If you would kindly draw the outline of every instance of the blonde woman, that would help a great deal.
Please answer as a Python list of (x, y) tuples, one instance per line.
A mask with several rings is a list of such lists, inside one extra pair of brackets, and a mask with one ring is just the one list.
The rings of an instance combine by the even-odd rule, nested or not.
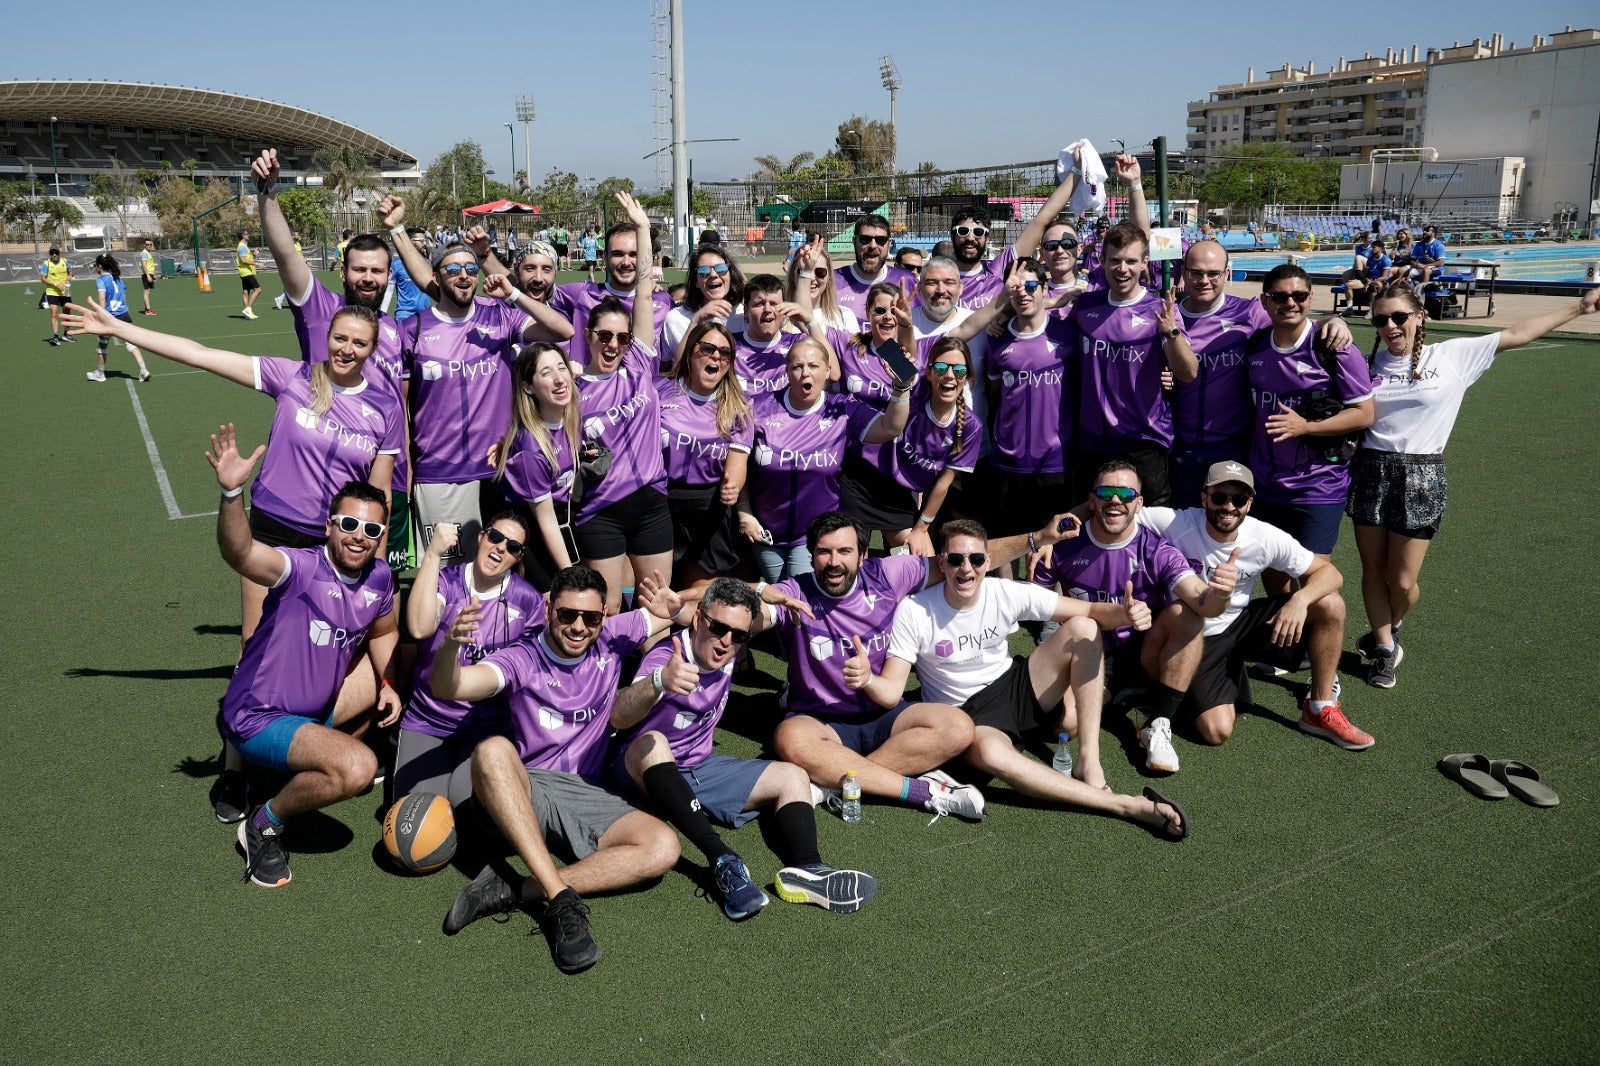
[(553, 343), (537, 342), (522, 349), (515, 364), (512, 424), (497, 450), (496, 475), (514, 505), (531, 513), (532, 523), (523, 562), (524, 573), (537, 589), (547, 589), (554, 574), (576, 562), (579, 556), (572, 530), (575, 459), (580, 443), (577, 395), (572, 369), (565, 352)]
[(819, 239), (811, 244), (812, 251), (809, 256), (794, 255), (787, 267), (785, 282), (785, 301), (814, 308), (813, 320), (822, 327), (836, 329), (848, 333), (860, 333), (861, 327), (856, 314), (840, 306), (837, 296), (831, 258)]

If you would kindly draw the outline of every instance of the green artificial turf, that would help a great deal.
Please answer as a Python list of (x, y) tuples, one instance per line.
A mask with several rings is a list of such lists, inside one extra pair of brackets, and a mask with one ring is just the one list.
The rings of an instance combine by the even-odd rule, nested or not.
[[(981, 825), (872, 804), (858, 827), (818, 814), (824, 857), (878, 875), (880, 895), (853, 917), (779, 903), (737, 926), (702, 897), (704, 862), (692, 853), (658, 886), (589, 901), (604, 960), (580, 977), (561, 977), (526, 915), (443, 937), (439, 922), (465, 877), (457, 870), (403, 878), (374, 860), (376, 796), (347, 802), (293, 826), (294, 885), (272, 893), (243, 884), (231, 828), (215, 823), (207, 798), (219, 748), (212, 718), (237, 648), (237, 582), (214, 548), (215, 479), (201, 455), (218, 422), (236, 421), (245, 445), (264, 440), (271, 402), (234, 385), (152, 358), (155, 381), (129, 389), (132, 360), (114, 346), (108, 383), (88, 384), (94, 341), (51, 349), (35, 296), (0, 286), (6, 368), (0, 489), (7, 606), (0, 624), (6, 802), (0, 808), (6, 930), (0, 1062), (765, 1062), (852, 1063), (1237, 1062), (1595, 1062), (1600, 1052), (1594, 1020), (1600, 867), (1589, 658), (1596, 619), (1596, 342), (1561, 339), (1506, 356), (1472, 391), (1450, 447), (1451, 509), (1426, 566), (1396, 689), (1379, 692), (1346, 673), (1344, 709), (1379, 742), (1353, 755), (1296, 731), (1299, 678), (1254, 684), (1261, 711), (1242, 719), (1230, 744), (1207, 750), (1179, 729), (1183, 772), (1160, 786), (1188, 807), (1195, 835), (1176, 846), (1122, 822), (1038, 807), (995, 785)], [(294, 355), (291, 315), (270, 309), (277, 279), (268, 276), (255, 323), (238, 318), (236, 281), (223, 275), (208, 296), (181, 278), (156, 289), (157, 318), (136, 321), (243, 353)], [(1458, 750), (1526, 760), (1563, 796), (1557, 810), (1475, 800), (1433, 769), (1436, 758)], [(733, 702), (720, 750), (753, 756), (775, 721), (776, 661), (761, 655), (762, 677)], [(1114, 788), (1136, 792), (1146, 781), (1128, 723), (1108, 715), (1103, 761)], [(1351, 608), (1347, 647), (1364, 631), (1354, 546), (1347, 527), (1337, 554)], [(727, 836), (766, 883), (777, 863), (756, 824)], [(170, 518), (136, 414), (135, 394), (181, 516)]]

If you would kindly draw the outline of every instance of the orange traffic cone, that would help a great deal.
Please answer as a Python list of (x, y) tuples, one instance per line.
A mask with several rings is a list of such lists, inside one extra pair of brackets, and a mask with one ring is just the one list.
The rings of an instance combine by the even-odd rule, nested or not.
[(202, 292), (208, 293), (212, 291), (212, 287), (210, 282), (208, 269), (203, 265), (198, 267), (196, 273), (199, 290)]

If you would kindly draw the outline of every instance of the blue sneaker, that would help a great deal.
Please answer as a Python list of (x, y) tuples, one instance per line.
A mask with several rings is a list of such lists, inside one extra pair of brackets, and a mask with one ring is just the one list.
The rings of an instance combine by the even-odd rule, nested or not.
[(877, 883), (872, 875), (858, 871), (836, 869), (824, 863), (780, 868), (775, 878), (775, 889), (780, 899), (792, 903), (810, 903), (835, 913), (853, 913), (866, 904), (877, 892)]
[(747, 868), (740, 857), (728, 852), (717, 859), (714, 870), (714, 878), (717, 891), (722, 899), (722, 908), (729, 918), (736, 921), (752, 917), (768, 904), (769, 900), (765, 893), (752, 881)]

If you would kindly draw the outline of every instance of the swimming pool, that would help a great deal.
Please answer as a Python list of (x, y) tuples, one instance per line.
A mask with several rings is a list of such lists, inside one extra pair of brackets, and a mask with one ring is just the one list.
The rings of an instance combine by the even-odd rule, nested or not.
[[(1447, 247), (1446, 264), (1456, 259), (1480, 259), (1500, 263), (1499, 280), (1582, 283), (1590, 263), (1600, 261), (1600, 242), (1574, 242), (1539, 246), (1487, 246), (1458, 250)], [(1349, 251), (1323, 253), (1317, 252), (1300, 254), (1298, 261), (1312, 275), (1337, 275), (1352, 265), (1353, 257)], [(1287, 261), (1283, 253), (1258, 255), (1237, 255), (1232, 258), (1232, 267), (1248, 271), (1263, 271)]]

